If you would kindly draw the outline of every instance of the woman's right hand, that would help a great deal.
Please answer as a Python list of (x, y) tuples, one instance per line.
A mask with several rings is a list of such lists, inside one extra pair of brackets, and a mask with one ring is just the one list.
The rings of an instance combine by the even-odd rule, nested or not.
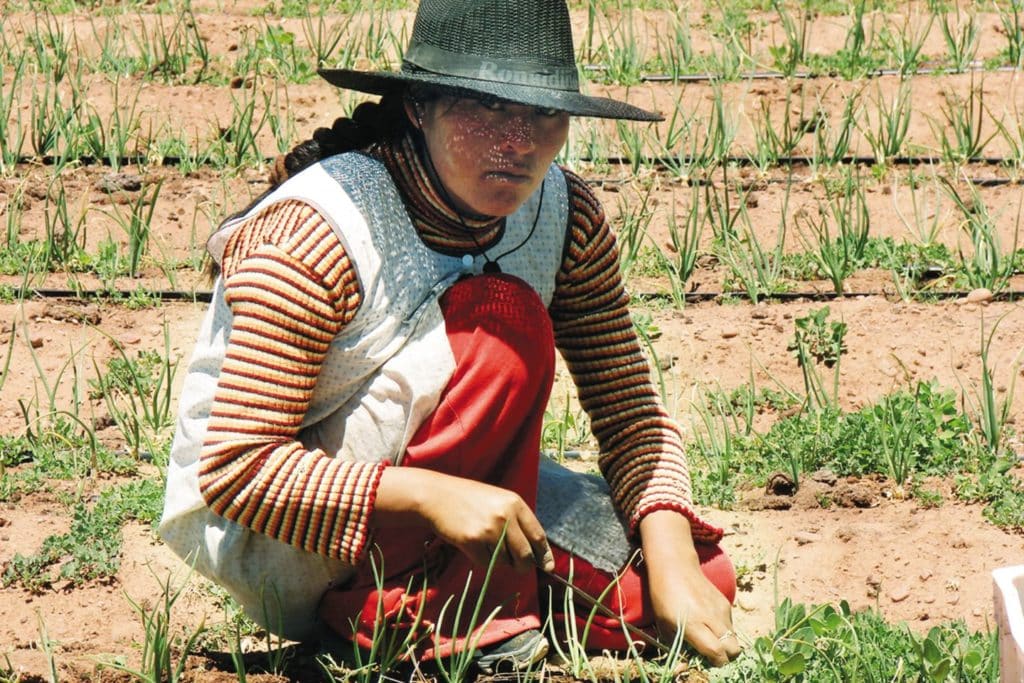
[(554, 570), (554, 560), (543, 528), (533, 512), (521, 497), (512, 491), (481, 482), (418, 468), (390, 467), (384, 470), (378, 489), (374, 514), (374, 525), (384, 527), (418, 522), (428, 525), (437, 536), (467, 555), (474, 563), (486, 567), (490, 561), (493, 553), (497, 552), (497, 561), (524, 572), (540, 567), (547, 571)]

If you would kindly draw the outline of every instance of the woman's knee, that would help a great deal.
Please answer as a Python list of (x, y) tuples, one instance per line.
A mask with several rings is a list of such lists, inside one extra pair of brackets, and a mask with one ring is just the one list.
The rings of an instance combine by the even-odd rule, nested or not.
[(701, 565), (701, 569), (705, 575), (731, 603), (735, 602), (737, 583), (735, 569), (729, 557), (719, 545), (714, 543), (696, 543), (695, 545)]

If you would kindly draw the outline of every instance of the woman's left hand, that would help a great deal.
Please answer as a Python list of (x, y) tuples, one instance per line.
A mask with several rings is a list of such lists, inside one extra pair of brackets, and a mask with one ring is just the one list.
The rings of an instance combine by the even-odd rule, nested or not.
[(652, 608), (663, 638), (671, 638), (682, 625), (684, 640), (716, 666), (724, 665), (741, 652), (740, 644), (733, 630), (730, 602), (703, 573), (692, 539), (689, 520), (675, 511), (661, 510), (649, 514), (640, 521), (640, 531)]

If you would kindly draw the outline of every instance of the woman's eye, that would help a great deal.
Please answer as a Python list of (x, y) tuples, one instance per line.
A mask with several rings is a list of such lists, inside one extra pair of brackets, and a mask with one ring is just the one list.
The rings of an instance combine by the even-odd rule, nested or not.
[(500, 111), (504, 109), (504, 104), (501, 100), (494, 98), (485, 98), (479, 100), (480, 105), (489, 110), (494, 111)]
[(559, 110), (552, 108), (536, 108), (536, 113), (541, 116), (546, 117), (553, 117), (559, 115)]

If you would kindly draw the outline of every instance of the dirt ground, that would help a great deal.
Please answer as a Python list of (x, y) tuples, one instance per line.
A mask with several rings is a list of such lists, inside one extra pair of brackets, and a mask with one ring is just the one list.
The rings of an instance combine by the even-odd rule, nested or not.
[[(876, 608), (887, 618), (919, 631), (956, 618), (982, 631), (993, 626), (991, 569), (1024, 562), (1024, 535), (995, 528), (982, 517), (980, 507), (956, 502), (946, 481), (933, 484), (946, 492), (941, 506), (930, 508), (893, 496), (891, 482), (873, 481), (833, 483), (863, 485), (863, 506), (821, 508), (812, 495), (795, 498), (788, 509), (767, 509), (754, 489), (735, 510), (703, 510), (707, 517), (728, 530), (723, 545), (741, 573), (741, 590), (734, 612), (737, 629), (747, 640), (772, 630), (774, 604), (784, 598), (810, 603), (848, 600), (855, 608)], [(840, 381), (840, 402), (854, 410), (919, 380), (933, 380), (969, 398), (980, 379), (981, 333), (1000, 320), (989, 358), (999, 396), (1009, 398), (1022, 374), (1018, 362), (1024, 340), (1024, 311), (1013, 301), (970, 302), (962, 294), (930, 303), (903, 302), (896, 295), (888, 273), (862, 272), (850, 279), (848, 297), (829, 301), (832, 317), (849, 325)], [(66, 680), (89, 680), (100, 658), (118, 656), (136, 661), (143, 630), (128, 598), (148, 606), (159, 597), (162, 583), (185, 581), (186, 569), (145, 526), (129, 525), (124, 531), (124, 558), (116, 579), (80, 587), (57, 584), (36, 595), (17, 587), (0, 588), (0, 672), (7, 664), (26, 681), (47, 680), (48, 648)], [(16, 334), (10, 365), (0, 396), (0, 434), (19, 435), (26, 429), (19, 403), (40, 396), (45, 375), (63, 406), (111, 356), (111, 337), (128, 349), (163, 349), (165, 325), (169, 330), (172, 357), (181, 358), (180, 382), (205, 305), (172, 301), (143, 310), (32, 295), (22, 304), (0, 304), (0, 349)], [(669, 409), (688, 430), (695, 426), (691, 406), (698, 387), (783, 386), (802, 392), (801, 372), (786, 346), (793, 335), (794, 320), (823, 303), (800, 298), (753, 305), (737, 300), (693, 302), (680, 311), (656, 306), (650, 314), (660, 333), (653, 346), (665, 366)], [(152, 256), (140, 278), (115, 282), (120, 289), (207, 291), (195, 268), (210, 227), (264, 189), (265, 168), (230, 175), (203, 169), (183, 176), (170, 167), (125, 168), (148, 188), (163, 179), (155, 215)], [(0, 569), (17, 554), (35, 553), (47, 536), (67, 530), (71, 519), (54, 491), (0, 504)], [(145, 85), (139, 105), (156, 128), (170, 120), (190, 131), (208, 131), (218, 114), (232, 109), (227, 88)], [(99, 189), (110, 170), (86, 165), (62, 173), (70, 205), (88, 216), (87, 248), (110, 235), (124, 242), (111, 216), (135, 197)], [(874, 235), (908, 240), (906, 168), (897, 168), (879, 180), (862, 168)], [(0, 221), (15, 199), (24, 211), (19, 236), (24, 239), (41, 234), (51, 171), (46, 166), (24, 165), (0, 181)], [(778, 170), (764, 176), (744, 168), (752, 193), (747, 199), (753, 229), (767, 247), (774, 242), (785, 199)], [(316, 83), (290, 88), (288, 102), (302, 133), (331, 122), (340, 98), (331, 87)], [(692, 200), (691, 189), (679, 179), (647, 177), (652, 199), (651, 243), (666, 249), (668, 212), (684, 212)], [(706, 85), (644, 86), (595, 90), (668, 110), (679, 97), (690, 98), (704, 117), (710, 93)], [(613, 221), (634, 206), (642, 189), (630, 182), (622, 169), (580, 167), (583, 176), (601, 181), (599, 193)], [(199, 578), (193, 577), (175, 613), (180, 626), (224, 622), (224, 610)], [(1004, 248), (1016, 247), (1020, 185), (980, 187), (980, 199), (995, 210)], [(231, 38), (255, 23), (242, 3), (216, 3), (223, 16), (199, 16), (214, 50), (230, 50)], [(947, 89), (963, 93), (972, 86), (969, 75), (914, 77), (914, 112), (939, 112)], [(770, 80), (725, 85), (741, 112), (757, 112), (763, 98), (777, 116), (791, 89)], [(991, 73), (983, 81), (991, 115), (1019, 110), (1018, 73)], [(947, 197), (936, 196), (928, 211), (939, 216), (937, 238), (956, 252), (963, 234)], [(823, 195), (810, 169), (803, 168), (786, 212), (813, 206)], [(29, 285), (38, 289), (100, 288), (97, 278), (61, 273), (37, 276)], [(702, 293), (721, 292), (725, 276), (722, 265), (705, 260), (689, 284)], [(849, 83), (811, 81), (801, 86), (827, 106), (837, 106)], [(934, 130), (926, 117), (917, 117), (909, 137), (923, 150), (935, 150)], [(953, 170), (962, 177), (1012, 179), (1005, 170), (981, 164)], [(98, 81), (91, 100), (101, 113), (115, 106), (109, 88)], [(664, 282), (630, 279), (633, 295), (664, 291)], [(815, 27), (818, 45), (828, 45), (839, 29), (825, 20)], [(87, 480), (59, 484), (80, 493), (96, 492), (107, 482)], [(1018, 441), (1024, 422), (1024, 401), (1017, 399), (1010, 416)], [(811, 295), (832, 290), (824, 282), (801, 282), (796, 289)], [(888, 98), (899, 79), (879, 79), (870, 86)], [(980, 59), (994, 42), (994, 25), (984, 24)], [(90, 417), (103, 418), (102, 403), (86, 400), (82, 408)], [(751, 140), (751, 118), (741, 117), (738, 140)], [(117, 444), (117, 430), (110, 426), (97, 434), (106, 443)], [(1024, 278), (1010, 283), (1019, 300)], [(87, 37), (89, 23), (83, 19), (76, 30)], [(791, 235), (786, 251), (802, 248)], [(19, 277), (7, 277), (2, 283), (21, 286)], [(991, 154), (1005, 153), (996, 140)]]
[[(979, 507), (957, 503), (948, 493), (942, 506), (926, 510), (913, 500), (894, 500), (886, 482), (869, 482), (868, 507), (819, 507), (812, 496), (797, 498), (789, 510), (703, 510), (708, 517), (728, 529), (723, 544), (744, 578), (734, 614), (739, 631), (749, 638), (771, 631), (774, 604), (786, 596), (800, 602), (833, 602), (843, 599), (860, 608), (874, 607), (889, 618), (919, 630), (962, 617), (974, 630), (992, 627), (992, 569), (1024, 560), (1024, 541), (1020, 535), (999, 530), (984, 520)], [(869, 297), (832, 302), (833, 310), (852, 327), (841, 383), (843, 400), (851, 407), (870, 402), (911, 379), (935, 377), (947, 387), (972, 381), (980, 318), (1004, 315), (995, 364), (1002, 387), (1010, 386), (1009, 361), (1024, 335), (1024, 315), (1014, 304), (905, 304)], [(43, 627), (59, 664), (89, 671), (103, 654), (135, 654), (143, 630), (127, 598), (146, 603), (158, 598), (160, 581), (184, 581), (186, 567), (153, 537), (152, 530), (137, 525), (126, 528), (123, 565), (115, 581), (78, 588), (58, 584), (36, 596), (16, 587), (0, 589), (0, 643), (17, 670), (38, 673), (45, 670), (46, 655), (40, 646)], [(806, 302), (765, 306), (766, 318), (753, 316), (758, 310), (746, 305), (703, 304), (655, 316), (663, 334), (656, 344), (660, 354), (679, 357), (670, 374), (679, 387), (680, 405), (695, 382), (716, 382), (726, 389), (748, 381), (749, 363), (755, 359), (766, 369), (754, 372), (798, 388), (800, 379), (784, 348), (789, 330), (781, 324), (808, 308)], [(160, 348), (164, 320), (174, 322), (174, 353), (187, 354), (203, 306), (176, 304), (136, 313), (101, 306), (99, 327), (132, 348)], [(34, 495), (0, 506), (0, 567), (17, 553), (33, 553), (46, 536), (66, 530), (70, 520), (53, 495)], [(24, 309), (44, 367), (54, 369), (69, 345), (76, 346), (91, 333), (81, 324), (51, 317), (59, 304), (31, 302)], [(18, 419), (10, 401), (31, 391), (36, 370), (17, 346), (3, 394), (5, 433), (15, 433)], [(178, 613), (182, 624), (196, 624), (202, 615), (209, 626), (226, 617), (195, 577)], [(12, 306), (3, 307), (6, 320), (22, 314)], [(101, 351), (106, 342), (92, 334), (92, 348)], [(92, 488), (104, 483), (86, 481), (74, 485)]]

